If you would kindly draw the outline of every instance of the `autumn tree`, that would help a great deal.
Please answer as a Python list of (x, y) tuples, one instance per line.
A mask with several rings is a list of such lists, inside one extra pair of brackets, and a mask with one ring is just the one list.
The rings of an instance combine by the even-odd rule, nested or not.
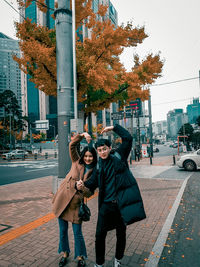
[[(82, 41), (77, 38), (76, 46), (77, 62), (77, 86), (78, 102), (83, 103), (83, 108), (85, 113), (98, 111), (110, 106), (110, 103), (120, 101), (121, 105), (125, 105), (131, 100), (139, 98), (143, 101), (148, 99), (149, 93), (148, 86), (153, 83), (161, 74), (163, 63), (159, 55), (148, 54), (145, 59), (140, 59), (138, 55), (134, 55), (133, 60), (133, 66), (131, 71), (127, 71), (121, 62), (119, 58), (125, 48), (130, 47), (135, 47), (140, 44), (148, 37), (145, 31), (144, 27), (134, 27), (132, 22), (115, 27), (109, 20), (105, 18), (107, 7), (100, 5), (97, 15), (92, 11), (92, 0), (76, 0), (76, 29), (84, 24), (91, 32), (91, 38), (86, 38)], [(16, 23), (17, 32), (17, 36), (20, 40), (20, 47), (22, 54), (21, 59), (14, 55), (14, 59), (18, 62), (20, 67), (23, 71), (31, 76), (31, 80), (39, 90), (43, 91), (48, 95), (56, 96), (57, 91), (56, 64), (56, 42), (55, 29), (49, 29), (43, 26), (37, 25), (28, 18), (21, 23)], [(45, 0), (37, 0), (38, 7), (44, 12), (46, 11)], [(32, 3), (32, 0), (26, 1), (26, 7)], [(104, 19), (98, 21), (97, 16)]]

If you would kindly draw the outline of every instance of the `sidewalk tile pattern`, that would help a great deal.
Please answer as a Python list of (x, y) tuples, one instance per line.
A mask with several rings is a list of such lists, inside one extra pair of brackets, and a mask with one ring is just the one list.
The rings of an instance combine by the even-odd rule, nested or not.
[[(127, 227), (127, 243), (125, 255), (121, 264), (125, 267), (144, 266), (145, 260), (148, 256), (159, 234), (181, 186), (182, 180), (160, 180), (142, 178), (144, 179), (137, 179), (142, 194), (147, 215), (147, 219)], [(52, 182), (52, 177), (48, 177), (2, 186), (0, 188), (0, 213), (1, 215), (0, 224), (9, 225), (13, 227), (0, 233), (0, 241), (2, 236), (10, 231), (40, 218), (51, 212), (51, 202), (52, 196), (51, 192)], [(58, 227), (57, 220), (55, 218), (39, 226), (5, 244), (0, 247), (0, 267), (13, 266), (58, 266), (60, 255), (57, 254), (58, 240)], [(94, 244), (94, 240), (97, 216), (97, 198), (93, 198), (88, 203), (92, 213), (91, 221), (83, 224), (83, 231), (88, 252), (87, 266), (92, 267), (95, 260)], [(115, 231), (108, 232), (106, 243), (106, 262), (105, 267), (111, 267), (114, 258), (115, 250)], [(68, 266), (73, 267), (77, 265), (77, 262), (73, 260), (74, 243), (72, 229), (70, 224), (69, 232), (71, 249), (71, 253)]]

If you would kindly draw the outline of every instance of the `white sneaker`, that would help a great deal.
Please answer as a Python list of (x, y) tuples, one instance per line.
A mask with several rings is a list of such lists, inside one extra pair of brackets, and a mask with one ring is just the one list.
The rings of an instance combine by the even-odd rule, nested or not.
[(121, 263), (119, 259), (118, 261), (115, 257), (114, 263), (114, 267), (120, 267), (121, 265)]
[(103, 267), (103, 265), (94, 264), (94, 267)]

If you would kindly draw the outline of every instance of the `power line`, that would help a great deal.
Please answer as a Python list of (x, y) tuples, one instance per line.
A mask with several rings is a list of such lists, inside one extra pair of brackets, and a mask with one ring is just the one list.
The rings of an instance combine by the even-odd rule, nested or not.
[(26, 19), (18, 10), (13, 7), (10, 3), (5, 0), (2, 0), (6, 3), (15, 11), (22, 17), (24, 18), (22, 19)]
[[(2, 0), (5, 2), (16, 12), (25, 20), (27, 19), (16, 9), (8, 2), (6, 1), (8, 0)], [(42, 6), (52, 11), (54, 11), (54, 9), (53, 9), (42, 3), (41, 3), (37, 0), (32, 0), (34, 1), (41, 5)]]
[[(192, 98), (191, 97), (189, 98), (188, 98), (177, 100), (172, 101), (168, 102), (159, 103), (157, 104), (153, 104), (154, 106), (157, 105), (169, 104), (172, 103), (186, 101), (187, 100), (191, 100)], [(198, 98), (197, 97), (193, 97), (194, 98)]]
[(187, 81), (196, 79), (200, 79), (200, 77), (192, 77), (194, 78), (189, 78), (175, 81), (169, 82), (158, 84), (150, 85), (153, 86), (159, 86), (171, 84), (176, 83)]

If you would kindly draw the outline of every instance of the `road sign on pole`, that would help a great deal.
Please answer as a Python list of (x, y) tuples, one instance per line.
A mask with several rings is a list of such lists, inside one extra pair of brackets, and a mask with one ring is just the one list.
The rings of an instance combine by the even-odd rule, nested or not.
[(35, 129), (36, 131), (43, 130), (49, 130), (49, 120), (36, 120), (35, 123)]

